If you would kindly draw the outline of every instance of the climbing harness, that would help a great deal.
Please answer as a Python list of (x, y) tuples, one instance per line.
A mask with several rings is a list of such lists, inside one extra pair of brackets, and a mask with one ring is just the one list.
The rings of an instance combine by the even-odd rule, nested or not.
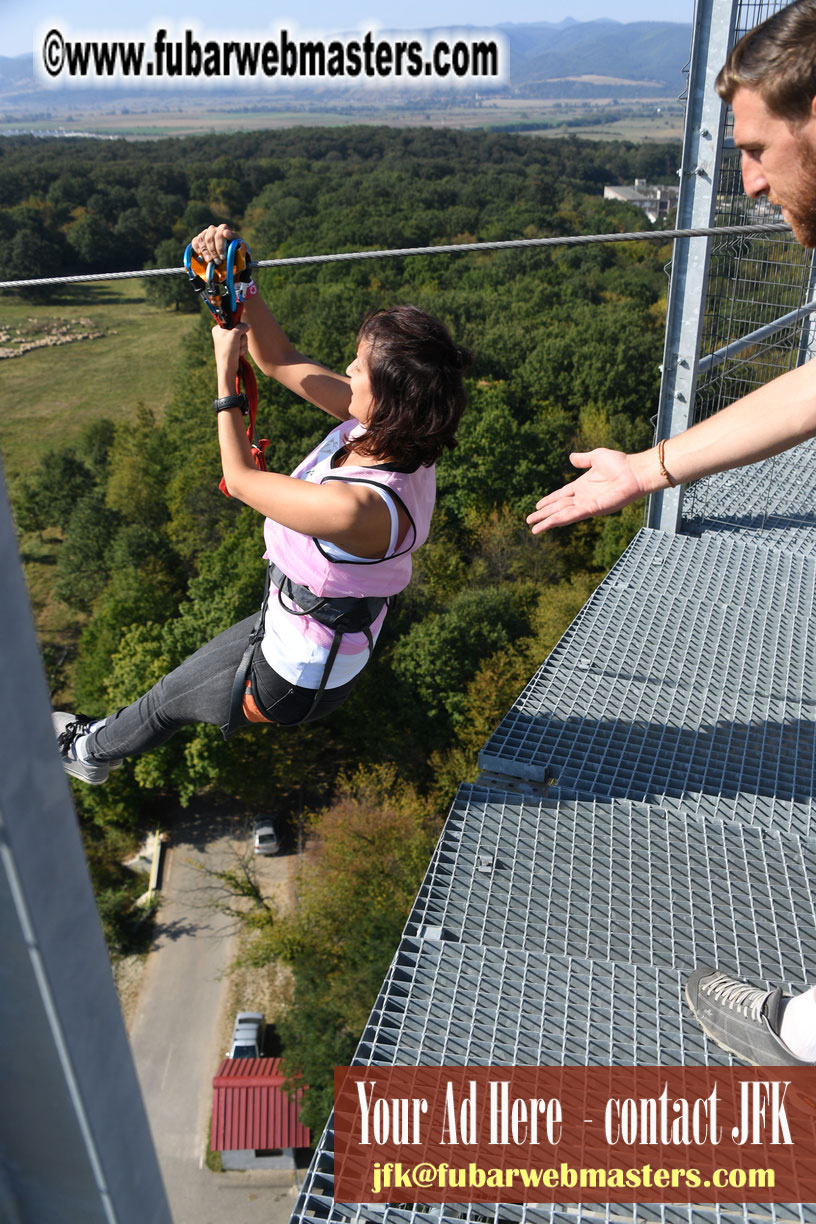
[[(194, 251), (191, 243), (186, 247), (183, 259), (193, 290), (200, 296), (220, 327), (230, 330), (240, 321), (246, 296), (252, 283), (252, 261), (250, 249), (242, 239), (236, 238), (229, 243), (224, 259), (218, 263), (206, 262)], [(255, 428), (258, 400), (257, 383), (253, 368), (245, 358), (241, 356), (236, 377), (236, 394), (246, 396), (247, 436), (255, 465), (261, 471), (267, 471), (265, 452), (269, 439), (257, 439)], [(219, 483), (219, 488), (226, 497), (231, 497), (223, 477)]]
[[(256, 646), (263, 638), (270, 593), (274, 588), (281, 608), (289, 615), (310, 618), (331, 631), (332, 636), (319, 684), (309, 709), (298, 721), (302, 723), (311, 719), (326, 688), (344, 634), (365, 634), (370, 658), (374, 645), (371, 627), (390, 602), (391, 595), (369, 590), (364, 594), (316, 593), (312, 586), (289, 577), (276, 561), (269, 560), (262, 607), (255, 622), (233, 684), (228, 721), (221, 729), (225, 738), (245, 722), (266, 722), (275, 721), (266, 717), (252, 683), (252, 663)], [(418, 541), (418, 530), (414, 515), (394, 487), (366, 477), (325, 475), (321, 483), (336, 480), (351, 484), (374, 484), (386, 488), (389, 499), (404, 512), (409, 526), (402, 547), (383, 557), (369, 559), (344, 557), (338, 562), (345, 568), (366, 568), (390, 563), (412, 552)], [(321, 541), (313, 538), (311, 544), (322, 559), (334, 563), (336, 559), (325, 552)], [(333, 581), (324, 573), (317, 572), (311, 581), (321, 590)], [(303, 566), (303, 559), (284, 549), (283, 553), (297, 567)], [(371, 580), (362, 576), (351, 585), (364, 591)], [(276, 551), (273, 543), (267, 539), (269, 557)], [(387, 470), (389, 465), (377, 465)], [(298, 574), (305, 575), (301, 567)]]
[(310, 719), (324, 692), (344, 634), (362, 632), (366, 636), (370, 656), (374, 645), (370, 627), (390, 601), (388, 596), (342, 597), (318, 596), (305, 585), (295, 583), (271, 560), (268, 565), (262, 607), (254, 625), (233, 682), (228, 721), (220, 728), (225, 739), (246, 722), (272, 722), (263, 712), (254, 688), (251, 667), (256, 647), (264, 637), (266, 612), (272, 588), (276, 589), (278, 601), (287, 613), (300, 617), (308, 616), (332, 631), (333, 638), (319, 684), (310, 707), (298, 722), (303, 723)]

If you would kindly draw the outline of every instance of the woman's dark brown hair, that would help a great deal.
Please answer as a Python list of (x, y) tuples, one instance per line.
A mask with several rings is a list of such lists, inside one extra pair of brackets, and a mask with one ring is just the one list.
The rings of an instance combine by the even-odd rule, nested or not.
[(470, 363), (470, 354), (453, 343), (446, 326), (415, 306), (401, 305), (373, 312), (364, 321), (358, 334), (358, 343), (365, 341), (369, 345), (368, 366), (374, 406), (365, 434), (353, 447), (358, 453), (392, 463), (407, 472), (433, 464), (446, 449), (456, 446), (455, 435), (466, 401), (462, 374)]

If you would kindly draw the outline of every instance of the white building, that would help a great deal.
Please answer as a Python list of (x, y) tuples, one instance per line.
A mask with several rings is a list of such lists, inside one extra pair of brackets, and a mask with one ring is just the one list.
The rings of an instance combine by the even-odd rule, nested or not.
[(633, 205), (642, 209), (652, 222), (668, 214), (677, 205), (679, 186), (651, 185), (644, 179), (635, 179), (633, 188), (623, 185), (608, 185), (604, 187), (604, 199), (616, 200)]

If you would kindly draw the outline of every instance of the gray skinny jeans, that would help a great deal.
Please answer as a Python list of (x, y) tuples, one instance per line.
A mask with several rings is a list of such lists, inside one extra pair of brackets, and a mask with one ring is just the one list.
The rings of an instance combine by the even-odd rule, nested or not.
[[(138, 699), (109, 717), (103, 727), (91, 734), (86, 747), (95, 761), (108, 761), (139, 755), (163, 744), (182, 726), (195, 723), (208, 723), (221, 727), (228, 721), (233, 681), (257, 618), (257, 613), (224, 631), (200, 648)], [(358, 677), (339, 687), (325, 690), (316, 708), (310, 713), (316, 690), (294, 685), (277, 674), (264, 659), (259, 641), (252, 662), (253, 689), (263, 713), (275, 723), (291, 725), (327, 716), (351, 693)]]

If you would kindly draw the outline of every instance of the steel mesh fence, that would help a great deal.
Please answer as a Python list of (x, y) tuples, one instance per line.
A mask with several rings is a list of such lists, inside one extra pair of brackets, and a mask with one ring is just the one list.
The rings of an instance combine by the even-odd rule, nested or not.
[[(730, 236), (712, 240), (707, 291), (702, 328), (701, 356), (709, 355), (794, 311), (812, 299), (814, 291), (814, 256), (786, 232), (748, 237)], [(704, 371), (698, 379), (692, 417), (693, 424), (710, 416), (727, 405), (809, 359), (816, 350), (816, 330), (809, 315), (779, 329)], [(726, 145), (717, 189), (716, 226), (782, 222), (781, 209), (762, 198), (753, 201), (744, 192), (740, 169), (740, 151), (733, 146), (732, 117), (729, 109), (726, 125)], [(700, 530), (700, 523), (719, 521), (717, 479), (693, 485), (687, 494), (683, 516), (684, 529)], [(734, 40), (779, 9), (782, 4), (750, 2), (739, 5)], [(767, 514), (775, 514), (773, 495), (767, 505)]]

